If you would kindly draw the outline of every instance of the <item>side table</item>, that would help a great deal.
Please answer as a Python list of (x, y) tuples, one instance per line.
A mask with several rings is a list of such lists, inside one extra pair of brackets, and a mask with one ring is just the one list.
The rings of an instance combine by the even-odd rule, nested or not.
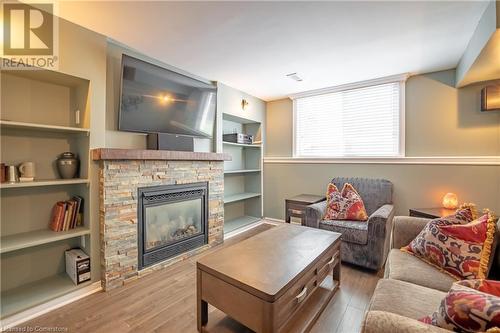
[(296, 217), (301, 219), (301, 225), (304, 225), (305, 211), (307, 206), (327, 199), (325, 196), (314, 195), (308, 194), (301, 194), (291, 198), (285, 199), (285, 222), (290, 224), (291, 217)]
[(409, 209), (409, 216), (416, 217), (428, 218), (432, 219), (439, 218), (447, 216), (454, 214), (456, 210), (454, 209), (449, 209), (438, 207), (440, 208), (413, 208)]

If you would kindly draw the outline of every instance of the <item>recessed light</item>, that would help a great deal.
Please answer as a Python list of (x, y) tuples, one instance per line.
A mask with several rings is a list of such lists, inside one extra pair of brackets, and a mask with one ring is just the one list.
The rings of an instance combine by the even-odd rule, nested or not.
[(293, 73), (287, 74), (286, 76), (291, 79), (296, 81), (299, 82), (303, 81), (303, 79), (295, 72)]

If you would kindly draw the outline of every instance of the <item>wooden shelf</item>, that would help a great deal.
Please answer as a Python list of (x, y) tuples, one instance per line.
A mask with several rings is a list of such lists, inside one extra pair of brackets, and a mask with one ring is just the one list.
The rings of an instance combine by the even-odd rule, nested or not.
[(240, 170), (227, 170), (223, 172), (226, 174), (233, 174), (250, 173), (257, 173), (261, 171), (260, 169), (242, 169)]
[(4, 291), (1, 294), (1, 317), (3, 318), (37, 305), (41, 304), (50, 300), (64, 295), (68, 293), (91, 284), (91, 282), (86, 282), (76, 286), (69, 277), (64, 273), (63, 273), (36, 281), (10, 290)]
[(244, 200), (256, 197), (260, 197), (261, 195), (260, 193), (256, 193), (247, 192), (243, 193), (240, 193), (227, 196), (224, 197), (224, 203), (230, 203)]
[(74, 179), (44, 179), (36, 180), (29, 182), (5, 183), (0, 183), (0, 189), (21, 188), (31, 187), (50, 186), (70, 185), (79, 184), (89, 184), (89, 179), (76, 178)]
[(246, 226), (257, 222), (261, 220), (261, 218), (252, 216), (242, 216), (240, 217), (224, 221), (224, 232), (227, 233), (231, 232), (235, 230)]
[(4, 236), (0, 238), (0, 253), (5, 253), (22, 249), (58, 241), (90, 234), (90, 229), (87, 227), (79, 227), (67, 231), (55, 232), (49, 229), (46, 229)]
[(223, 145), (234, 146), (246, 148), (261, 148), (261, 145), (259, 144), (244, 144), (231, 142), (223, 141)]
[(69, 133), (80, 134), (89, 134), (90, 130), (85, 128), (71, 127), (62, 126), (48, 125), (32, 123), (20, 122), (4, 120), (0, 120), (0, 126), (2, 129), (6, 129), (10, 128), (15, 129), (21, 129), (38, 131), (51, 132)]

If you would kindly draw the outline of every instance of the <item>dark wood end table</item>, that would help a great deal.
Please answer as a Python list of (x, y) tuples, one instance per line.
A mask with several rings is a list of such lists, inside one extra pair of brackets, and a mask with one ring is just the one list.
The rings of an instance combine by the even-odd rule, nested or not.
[(313, 195), (309, 194), (301, 194), (291, 198), (285, 199), (285, 222), (290, 223), (292, 217), (296, 217), (301, 219), (301, 225), (304, 225), (305, 211), (307, 206), (316, 203), (326, 200), (326, 196)]
[(409, 209), (409, 216), (416, 217), (428, 218), (432, 219), (439, 218), (451, 215), (455, 213), (456, 209), (448, 209), (440, 207), (436, 208), (413, 208)]

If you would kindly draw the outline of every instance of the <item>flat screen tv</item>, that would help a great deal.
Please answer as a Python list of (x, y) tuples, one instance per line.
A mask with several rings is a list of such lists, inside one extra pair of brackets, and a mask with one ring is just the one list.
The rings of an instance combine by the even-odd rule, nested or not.
[(165, 133), (190, 136), (211, 138), (213, 134), (216, 108), (217, 91), (216, 86), (146, 62), (123, 54), (121, 73), (121, 95), (119, 111), (119, 130), (148, 133)]

